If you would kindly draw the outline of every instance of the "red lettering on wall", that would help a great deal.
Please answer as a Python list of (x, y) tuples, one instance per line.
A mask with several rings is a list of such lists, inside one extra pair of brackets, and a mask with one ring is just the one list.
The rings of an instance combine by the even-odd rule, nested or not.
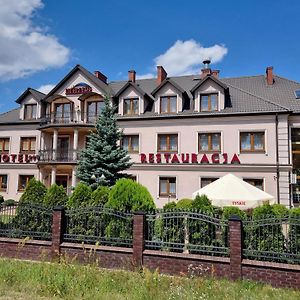
[(192, 158), (191, 156), (192, 163), (198, 163), (198, 161), (197, 154), (193, 153), (192, 154)]
[(153, 153), (149, 153), (149, 163), (154, 163), (154, 154)]
[(216, 164), (220, 163), (220, 158), (218, 153), (213, 153), (211, 157), (212, 161), (212, 163)]
[(224, 159), (223, 164), (227, 164), (228, 162), (228, 154), (227, 153), (223, 153), (223, 157)]
[(17, 156), (16, 154), (15, 154), (11, 154), (11, 159), (14, 164)]
[(156, 155), (156, 161), (157, 163), (161, 163), (161, 154), (159, 153), (157, 154)]
[(240, 164), (240, 161), (237, 155), (235, 154), (234, 154), (231, 160), (231, 164)]
[(178, 158), (177, 154), (174, 154), (171, 160), (171, 163), (179, 163), (180, 162)]
[(204, 163), (209, 163), (209, 162), (208, 158), (206, 154), (203, 154), (203, 155), (200, 162), (201, 164)]
[(182, 163), (189, 163), (189, 154), (188, 153), (186, 154), (181, 154), (181, 157)]
[(168, 162), (169, 164), (170, 156), (172, 156), (168, 153), (165, 153), (164, 156), (167, 164)]
[(147, 159), (146, 154), (142, 153), (140, 154), (141, 162), (142, 163), (147, 163)]

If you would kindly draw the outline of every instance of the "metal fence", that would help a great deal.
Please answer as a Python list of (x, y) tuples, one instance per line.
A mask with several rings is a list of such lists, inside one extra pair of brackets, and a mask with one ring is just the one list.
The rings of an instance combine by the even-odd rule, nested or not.
[(77, 242), (93, 243), (101, 245), (113, 246), (132, 247), (133, 233), (133, 214), (121, 212), (99, 206), (100, 207), (90, 207), (67, 210), (65, 214), (65, 219), (66, 223), (65, 232), (63, 236), (64, 241), (72, 242), (79, 243)]
[(190, 253), (217, 256), (228, 256), (228, 220), (221, 220), (218, 216), (204, 214), (196, 211), (161, 211), (153, 214), (146, 214), (146, 231), (145, 248), (148, 249), (169, 251), (176, 252)]
[(27, 238), (41, 240), (51, 240), (52, 213), (52, 209), (47, 208), (42, 206), (26, 203), (16, 203), (10, 206), (0, 205), (0, 237), (21, 238)]
[(265, 216), (258, 219), (250, 218), (243, 222), (243, 254), (244, 258), (257, 260), (278, 262), (287, 263), (300, 263), (300, 216), (290, 216)]

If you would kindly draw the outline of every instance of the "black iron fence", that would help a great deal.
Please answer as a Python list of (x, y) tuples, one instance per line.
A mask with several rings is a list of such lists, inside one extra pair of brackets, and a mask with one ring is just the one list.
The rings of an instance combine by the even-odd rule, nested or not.
[(20, 238), (24, 238), (28, 237), (32, 239), (43, 240), (51, 240), (52, 210), (43, 206), (26, 203), (20, 204), (16, 203), (10, 206), (0, 205), (0, 237)]
[(225, 256), (229, 256), (228, 245), (228, 220), (221, 220), (218, 216), (205, 214), (197, 211), (158, 211), (158, 212), (146, 215), (146, 231), (145, 248), (149, 249), (200, 254), (208, 255)]
[(244, 235), (243, 240), (243, 254), (244, 258), (266, 261), (293, 263), (300, 263), (300, 216), (291, 216), (287, 215), (285, 216), (264, 216), (257, 219), (250, 218), (243, 222), (243, 231)]
[(65, 232), (63, 236), (64, 241), (72, 242), (96, 243), (100, 245), (113, 246), (132, 247), (133, 235), (133, 213), (126, 213), (115, 211), (107, 208), (101, 207), (91, 207), (67, 210), (65, 213)]

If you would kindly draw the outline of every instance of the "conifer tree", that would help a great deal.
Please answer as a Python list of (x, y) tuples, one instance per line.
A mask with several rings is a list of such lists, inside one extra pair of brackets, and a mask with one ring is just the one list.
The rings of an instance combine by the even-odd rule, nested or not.
[(100, 185), (105, 185), (112, 186), (120, 178), (126, 176), (126, 174), (120, 172), (129, 168), (132, 164), (130, 161), (130, 157), (127, 151), (121, 148), (119, 142), (122, 136), (122, 131), (117, 124), (115, 114), (115, 108), (110, 105), (109, 97), (105, 97), (104, 101), (105, 103), (104, 107), (95, 125), (96, 131), (90, 134), (88, 139), (87, 146), (81, 153), (77, 169), (77, 177), (84, 183), (90, 186), (94, 189)]

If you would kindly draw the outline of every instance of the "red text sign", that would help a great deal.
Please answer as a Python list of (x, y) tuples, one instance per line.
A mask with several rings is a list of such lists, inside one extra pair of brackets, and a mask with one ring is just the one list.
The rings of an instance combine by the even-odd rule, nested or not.
[(141, 163), (177, 163), (181, 164), (181, 163), (185, 164), (189, 163), (196, 164), (240, 164), (240, 161), (236, 153), (230, 156), (226, 153), (218, 154), (220, 153), (207, 154), (185, 153), (179, 154), (173, 153), (175, 154), (167, 153), (148, 153), (150, 154), (141, 153), (140, 155)]
[(35, 163), (37, 162), (39, 158), (38, 155), (32, 154), (1, 154), (0, 152), (0, 163)]

